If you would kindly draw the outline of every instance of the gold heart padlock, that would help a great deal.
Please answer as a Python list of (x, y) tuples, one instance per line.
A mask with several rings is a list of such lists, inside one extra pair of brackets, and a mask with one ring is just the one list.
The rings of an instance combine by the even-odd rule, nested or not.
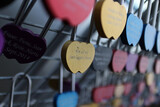
[(120, 107), (120, 106), (122, 103), (122, 99), (118, 98), (115, 98), (112, 102), (112, 106), (115, 107)]
[(74, 41), (74, 37), (76, 36), (76, 32), (77, 28), (75, 27), (73, 30), (71, 37), (71, 40), (68, 41), (63, 45), (61, 53), (61, 57), (64, 67), (69, 71), (73, 73), (78, 73), (76, 72), (84, 73), (90, 66), (93, 61), (95, 54), (95, 50), (94, 46), (91, 43), (87, 42), (89, 43), (84, 42)]
[(95, 24), (97, 29), (100, 36), (104, 38), (111, 38), (116, 39), (120, 36), (123, 31), (123, 30), (125, 27), (127, 16), (125, 7), (121, 5), (117, 2), (114, 2), (114, 0), (101, 0), (99, 1), (98, 1), (96, 5), (94, 10), (94, 14)]
[(154, 79), (155, 77), (153, 72), (150, 72), (146, 74), (146, 84), (149, 86), (151, 86), (154, 81)]

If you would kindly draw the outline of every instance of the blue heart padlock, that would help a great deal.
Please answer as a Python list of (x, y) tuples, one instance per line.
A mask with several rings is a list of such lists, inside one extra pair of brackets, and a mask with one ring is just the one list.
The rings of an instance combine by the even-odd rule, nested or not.
[(153, 50), (155, 53), (160, 54), (160, 44), (159, 46), (160, 42), (160, 32), (158, 31), (157, 31), (155, 43)]
[(153, 12), (154, 14), (152, 22), (152, 25), (149, 24), (150, 12), (151, 14), (152, 1), (150, 0), (148, 0), (148, 7), (147, 12), (146, 16), (147, 14), (146, 19), (146, 24), (144, 24), (144, 30), (142, 36), (140, 40), (140, 45), (143, 50), (151, 51), (153, 48), (155, 43), (156, 35), (156, 29), (155, 27), (157, 15), (158, 7), (158, 3), (159, 5), (158, 0), (156, 0), (156, 5), (154, 7), (154, 12)]
[(70, 92), (65, 92), (61, 94), (56, 95), (56, 97), (54, 99), (54, 103), (55, 107), (77, 107), (78, 101), (78, 96), (77, 92), (72, 91)]
[[(132, 15), (134, 0), (130, 0), (130, 3), (128, 11), (127, 20), (125, 28), (121, 36), (121, 39), (123, 43), (127, 45), (131, 45), (136, 46), (138, 43), (141, 37), (143, 30), (143, 22), (141, 18), (142, 16), (142, 11), (139, 11), (142, 10), (143, 6), (144, 5), (140, 5), (138, 14), (138, 17), (133, 14)], [(141, 2), (141, 4), (144, 3), (143, 0)]]

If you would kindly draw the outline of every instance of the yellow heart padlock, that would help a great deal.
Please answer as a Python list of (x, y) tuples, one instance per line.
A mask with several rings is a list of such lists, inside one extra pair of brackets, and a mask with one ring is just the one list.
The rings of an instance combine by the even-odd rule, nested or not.
[(113, 100), (112, 103), (112, 107), (120, 107), (121, 103), (122, 105), (122, 100), (119, 98), (117, 98)]
[(118, 2), (114, 2), (113, 0), (100, 0), (96, 5), (94, 10), (94, 14), (95, 24), (97, 29), (100, 36), (106, 38), (106, 37), (108, 38), (112, 38), (116, 39), (120, 36), (123, 31), (123, 30), (125, 27), (127, 17), (127, 13), (125, 7), (119, 4)]
[(141, 107), (144, 103), (144, 99), (140, 98), (138, 101), (138, 106)]
[(92, 104), (87, 104), (79, 106), (80, 107), (99, 107), (99, 105), (95, 103), (90, 103)]
[(63, 45), (61, 53), (61, 58), (65, 68), (73, 73), (78, 73), (76, 72), (84, 73), (90, 66), (94, 58), (95, 53), (95, 49), (93, 45), (92, 44), (88, 42), (89, 43), (84, 42), (74, 41), (75, 33), (76, 33), (76, 29), (75, 27), (72, 33), (71, 40), (68, 41)]
[(152, 72), (150, 72), (146, 74), (146, 84), (149, 86), (151, 86), (154, 81), (154, 73)]
[(116, 86), (115, 89), (114, 96), (117, 98), (119, 98), (123, 95), (124, 91), (124, 86), (121, 84), (120, 84)]

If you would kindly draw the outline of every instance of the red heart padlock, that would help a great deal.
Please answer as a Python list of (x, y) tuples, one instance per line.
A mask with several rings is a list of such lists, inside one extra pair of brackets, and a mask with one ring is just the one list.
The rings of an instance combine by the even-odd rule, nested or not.
[(160, 60), (158, 59), (156, 59), (155, 64), (154, 68), (155, 66), (155, 72), (156, 74), (160, 74)]
[(139, 60), (139, 67), (138, 68), (140, 73), (145, 73), (147, 69), (149, 61), (148, 57), (144, 56), (141, 56)]
[(92, 95), (94, 102), (98, 103), (102, 102), (103, 98), (104, 100), (105, 94), (104, 96), (105, 90), (107, 88), (103, 87), (98, 87), (100, 88), (95, 88), (93, 91), (93, 97)]
[(106, 89), (106, 94), (105, 98), (108, 99), (110, 99), (113, 95), (115, 87), (114, 85), (109, 85), (105, 87)]
[(47, 7), (51, 14), (55, 17), (63, 20), (66, 21), (73, 26), (76, 26), (82, 22), (90, 13), (94, 5), (94, 0), (44, 0), (45, 3)]
[(116, 52), (115, 50), (112, 60), (112, 68), (114, 72), (121, 72), (125, 66), (127, 62), (128, 55), (127, 52), (121, 51), (122, 50), (117, 50)]
[(156, 99), (154, 95), (151, 94), (149, 97), (149, 102), (150, 104), (154, 103)]
[(145, 87), (145, 83), (143, 81), (139, 83), (138, 86), (138, 92), (140, 95), (143, 91)]
[(128, 95), (130, 92), (132, 88), (132, 84), (131, 83), (128, 83), (124, 84), (124, 95)]
[(107, 85), (109, 86), (96, 88), (93, 90), (93, 97), (92, 95), (94, 102), (99, 103), (103, 101), (103, 100), (107, 100), (111, 98), (113, 95), (115, 86), (113, 85)]

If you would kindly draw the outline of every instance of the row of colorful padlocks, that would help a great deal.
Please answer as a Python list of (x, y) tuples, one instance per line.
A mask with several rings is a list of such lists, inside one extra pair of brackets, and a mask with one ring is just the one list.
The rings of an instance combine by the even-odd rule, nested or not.
[[(105, 85), (97, 84), (96, 80), (95, 83), (95, 87), (89, 92), (92, 92), (92, 97), (89, 98), (95, 103), (93, 107), (97, 107), (98, 107), (99, 103), (102, 107), (101, 102), (104, 106), (119, 107), (123, 105), (125, 107), (129, 107), (129, 105), (132, 105), (132, 107), (142, 106), (151, 104), (159, 101), (159, 94), (160, 86), (159, 82), (160, 82), (159, 78), (160, 72), (160, 61), (158, 58), (154, 58), (142, 55), (134, 54), (129, 54), (125, 51), (115, 50), (112, 57), (112, 50), (109, 48), (101, 47), (100, 46), (96, 47), (96, 54), (93, 62), (89, 69), (91, 69), (93, 73), (97, 72), (102, 74), (102, 76), (98, 75), (97, 74), (95, 79), (97, 78), (101, 79), (101, 83), (103, 84), (103, 81)], [(63, 98), (59, 101), (60, 104), (69, 105), (69, 103), (67, 97), (72, 96), (73, 94), (72, 100), (76, 102), (75, 98), (78, 100), (76, 94), (76, 98), (75, 95), (75, 90), (78, 94), (82, 90), (78, 84), (78, 82), (75, 86), (75, 89), (74, 91), (70, 92), (72, 86), (71, 82), (65, 81), (63, 83), (64, 89), (64, 93), (59, 95)], [(52, 79), (48, 82), (52, 89), (57, 90), (58, 90), (58, 80), (57, 80)], [(92, 107), (90, 104), (88, 105), (84, 105), (84, 107)], [(105, 55), (100, 52), (105, 52), (110, 53)], [(145, 103), (140, 103), (137, 101), (145, 101)], [(66, 104), (62, 101), (66, 99)], [(108, 73), (108, 76), (105, 76), (105, 73)], [(97, 63), (100, 61), (101, 59), (101, 63)], [(61, 75), (60, 78), (64, 78)], [(151, 98), (149, 97), (153, 98), (155, 99), (149, 99)], [(130, 102), (126, 104), (125, 105), (126, 102)], [(80, 97), (80, 99), (84, 99), (82, 98)], [(127, 98), (127, 100), (124, 99)], [(62, 72), (64, 71), (59, 71)]]
[[(148, 0), (148, 6), (147, 10), (146, 19), (144, 22), (141, 20), (144, 0), (140, 0), (140, 5), (138, 13), (138, 16), (133, 14), (133, 10), (134, 0), (130, 0), (128, 14), (127, 13), (125, 8), (123, 5), (124, 0), (119, 0), (119, 3), (112, 0), (99, 0), (96, 4), (94, 0), (44, 0), (44, 4), (51, 14), (41, 34), (34, 34), (31, 30), (23, 28), (21, 26), (33, 7), (37, 0), (32, 0), (30, 3), (29, 0), (23, 0), (16, 18), (14, 23), (8, 24), (2, 27), (0, 34), (0, 53), (3, 53), (7, 58), (12, 59), (16, 59), (20, 64), (29, 63), (38, 60), (45, 52), (47, 48), (46, 46), (46, 42), (44, 38), (47, 32), (55, 18), (58, 18), (70, 25), (74, 26), (71, 36), (70, 40), (65, 43), (62, 48), (61, 55), (62, 63), (60, 67), (60, 94), (54, 97), (54, 105), (57, 107), (76, 107), (78, 103), (78, 95), (76, 89), (75, 75), (77, 72), (84, 73), (92, 64), (94, 69), (98, 72), (104, 72), (107, 68), (111, 67), (114, 73), (113, 76), (117, 75), (121, 80), (125, 72), (122, 72), (125, 67), (126, 73), (132, 73), (137, 67), (138, 71), (136, 74), (131, 76), (132, 80), (124, 82), (116, 83), (112, 84), (113, 78), (111, 79), (111, 83), (106, 86), (98, 87), (93, 90), (93, 100), (95, 103), (106, 102), (106, 104), (110, 104), (114, 107), (118, 107), (122, 105), (125, 97), (130, 99), (131, 105), (135, 107), (140, 106), (143, 104), (149, 104), (155, 101), (158, 93), (159, 93), (157, 89), (159, 88), (156, 80), (153, 71), (149, 71), (145, 74), (149, 65), (149, 59), (153, 58), (153, 54), (146, 52), (153, 50), (155, 54), (160, 54), (160, 47), (159, 43), (160, 33), (155, 29), (156, 24), (157, 14), (159, 4), (159, 0), (155, 0), (155, 5), (153, 11), (152, 25), (149, 24), (152, 4), (152, 0)], [(99, 38), (108, 38), (110, 42), (111, 40), (120, 38), (124, 45), (129, 45), (133, 46), (140, 45), (141, 49), (146, 51), (139, 55), (138, 53), (132, 54), (126, 51), (123, 51), (119, 48), (112, 50), (109, 45), (107, 47), (103, 47), (99, 45), (99, 40), (97, 40), (97, 45), (93, 46), (90, 42), (94, 22), (96, 27), (99, 34)], [(87, 42), (83, 42), (75, 41), (77, 27), (90, 13), (93, 8), (93, 13), (91, 19), (90, 30)], [(68, 92), (63, 92), (63, 84), (66, 87), (63, 83), (63, 66), (72, 73), (72, 91)], [(154, 68), (156, 75), (159, 75), (160, 71), (160, 61), (157, 57), (150, 68)], [(137, 88), (133, 91), (131, 96), (130, 93), (131, 89), (134, 89), (135, 86)], [(141, 78), (136, 80), (137, 84), (134, 80), (133, 82), (134, 78)], [(142, 78), (136, 75), (142, 75)], [(117, 41), (117, 48), (119, 44)], [(147, 55), (151, 57), (147, 57)]]

